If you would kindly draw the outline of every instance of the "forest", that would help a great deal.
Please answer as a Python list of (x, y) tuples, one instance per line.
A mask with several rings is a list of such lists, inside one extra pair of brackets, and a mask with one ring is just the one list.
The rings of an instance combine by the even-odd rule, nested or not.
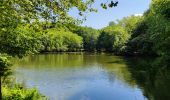
[[(120, 20), (111, 22), (105, 27), (101, 29), (96, 29), (86, 26), (82, 26), (76, 21), (65, 13), (72, 7), (77, 7), (80, 11), (80, 15), (87, 10), (91, 12), (96, 10), (92, 8), (88, 8), (88, 4), (89, 5), (95, 1), (91, 0), (85, 4), (81, 1), (71, 0), (69, 2), (63, 2), (66, 0), (61, 0), (61, 8), (58, 6), (52, 10), (52, 8), (55, 4), (55, 2), (50, 3), (46, 3), (45, 0), (24, 0), (25, 2), (18, 0), (2, 0), (0, 3), (0, 63), (1, 89), (0, 87), (1, 93), (0, 99), (7, 100), (42, 100), (47, 98), (42, 95), (35, 89), (27, 89), (22, 86), (16, 83), (10, 84), (6, 84), (10, 81), (8, 79), (4, 81), (3, 80), (5, 77), (12, 73), (10, 67), (12, 65), (11, 58), (22, 58), (29, 55), (40, 53), (75, 52), (99, 52), (97, 53), (105, 52), (120, 56), (125, 56), (130, 57), (134, 56), (143, 57), (151, 56), (149, 57), (159, 57), (163, 58), (163, 62), (165, 63), (167, 67), (170, 63), (170, 0), (153, 0), (148, 10), (146, 10), (142, 16), (136, 16), (134, 15), (126, 17)], [(116, 3), (111, 2), (109, 7), (116, 6)], [(101, 4), (105, 10), (108, 6)], [(41, 7), (41, 5), (46, 5), (47, 7)], [(47, 12), (54, 13), (51, 15), (47, 13)], [(54, 20), (54, 17), (59, 18)], [(41, 18), (43, 20), (38, 20)]]

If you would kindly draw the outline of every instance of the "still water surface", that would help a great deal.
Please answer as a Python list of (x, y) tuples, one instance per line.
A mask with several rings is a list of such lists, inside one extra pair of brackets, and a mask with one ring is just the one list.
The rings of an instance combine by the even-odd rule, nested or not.
[[(67, 53), (63, 54), (43, 54), (30, 56), (25, 58), (21, 60), (15, 60), (15, 73), (16, 81), (21, 83), (28, 87), (35, 87), (44, 95), (50, 98), (50, 100), (150, 100), (159, 100), (154, 98), (156, 92), (152, 92), (152, 86), (154, 82), (147, 78), (151, 75), (143, 69), (136, 69), (140, 66), (146, 62), (137, 63), (137, 60), (132, 60), (136, 62), (136, 63), (130, 61), (124, 58), (105, 54), (96, 54), (74, 53)], [(169, 90), (165, 89), (165, 94)], [(160, 87), (161, 87), (165, 84), (161, 84)], [(148, 62), (145, 63), (148, 64)], [(169, 83), (169, 78), (168, 81)], [(150, 82), (147, 81), (152, 81)], [(169, 97), (164, 97), (167, 98)]]

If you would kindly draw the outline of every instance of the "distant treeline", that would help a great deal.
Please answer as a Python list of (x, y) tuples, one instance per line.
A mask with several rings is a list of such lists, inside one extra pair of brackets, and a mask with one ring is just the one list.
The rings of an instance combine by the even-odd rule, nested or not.
[(170, 2), (167, 0), (157, 0), (152, 2), (149, 9), (141, 16), (132, 16), (126, 17), (116, 22), (110, 22), (108, 26), (102, 29), (98, 30), (89, 27), (85, 27), (79, 26), (72, 24), (67, 24), (43, 22), (27, 24), (22, 24), (18, 26), (13, 30), (7, 32), (9, 33), (0, 33), (0, 48), (1, 52), (10, 54), (14, 54), (18, 56), (34, 52), (52, 52), (75, 51), (86, 51), (93, 52), (95, 51), (110, 52), (121, 55), (170, 55)]

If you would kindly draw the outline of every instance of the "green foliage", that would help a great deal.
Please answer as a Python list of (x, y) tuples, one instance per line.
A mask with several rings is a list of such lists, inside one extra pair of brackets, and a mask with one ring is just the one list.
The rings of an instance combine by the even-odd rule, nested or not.
[(170, 12), (169, 14), (170, 8), (170, 1), (168, 0), (153, 0), (152, 4), (151, 5), (149, 14), (147, 16), (148, 24), (149, 26), (148, 31), (147, 31), (150, 36), (150, 38), (153, 42), (154, 44), (153, 48), (158, 55), (170, 55), (170, 44), (169, 46), (170, 38), (170, 16), (169, 18)]
[[(20, 26), (10, 32), (2, 33), (0, 35), (0, 52), (2, 53), (6, 53), (10, 55), (15, 56), (22, 57), (29, 54), (36, 53), (42, 51), (79, 51), (82, 49), (83, 43), (82, 37), (78, 36), (78, 35), (68, 31), (63, 28), (59, 27), (54, 28), (50, 28), (43, 30), (42, 28), (35, 25), (23, 25), (25, 26)], [(48, 27), (50, 27), (49, 25)], [(43, 27), (43, 24), (42, 25)]]
[(4, 86), (2, 88), (3, 98), (1, 99), (6, 100), (47, 100), (47, 98), (43, 97), (37, 90), (33, 88), (34, 89), (27, 89), (20, 85), (15, 85), (14, 87), (10, 87)]
[(32, 53), (37, 52), (41, 45), (40, 44), (39, 46), (40, 42), (37, 38), (38, 37), (34, 30), (30, 29), (28, 28), (30, 27), (20, 27), (22, 26), (18, 27), (12, 31), (1, 33), (0, 34), (0, 52), (2, 53), (6, 53), (13, 56), (23, 57), (25, 55)]
[(95, 51), (96, 49), (97, 40), (99, 35), (99, 31), (89, 27), (77, 27), (72, 31), (77, 34), (83, 38), (83, 42), (84, 50), (87, 51)]
[(124, 48), (125, 50), (125, 45), (130, 36), (123, 27), (116, 25), (112, 25), (114, 26), (109, 26), (103, 29), (98, 39), (98, 45), (97, 43), (98, 50), (103, 50), (111, 52), (118, 53), (123, 52)]
[[(92, 7), (90, 5), (95, 1), (93, 0), (89, 0), (85, 1), (79, 0), (61, 0), (55, 1), (57, 0), (52, 0), (47, 2), (46, 0), (24, 0), (26, 1), (18, 0), (2, 0), (0, 3), (0, 11), (2, 11), (0, 15), (3, 20), (4, 21), (7, 22), (8, 19), (12, 20), (8, 23), (8, 24), (14, 21), (15, 23), (18, 19), (19, 22), (24, 20), (25, 21), (29, 22), (30, 21), (33, 19), (36, 20), (40, 18), (47, 20), (55, 21), (56, 20), (63, 22), (64, 21), (68, 21), (72, 19), (69, 15), (68, 17), (68, 11), (73, 7), (77, 8), (79, 11), (83, 12), (87, 11), (91, 11)], [(7, 14), (8, 12), (9, 14), (9, 15)], [(5, 23), (3, 21), (4, 25)]]
[[(107, 9), (109, 6), (111, 9), (112, 7), (116, 7), (118, 5), (118, 1), (112, 1), (112, 0), (110, 1), (110, 3), (108, 3), (108, 6), (107, 3), (101, 3), (101, 6), (103, 9)], [(108, 1), (107, 1), (108, 2)]]
[[(43, 0), (5, 0), (1, 0), (0, 5), (0, 33), (3, 32), (10, 31), (8, 30), (16, 28), (19, 24), (24, 23), (29, 23), (36, 22), (40, 19), (46, 21), (54, 22), (54, 23), (58, 22), (65, 23), (77, 23), (79, 19), (77, 20), (69, 15), (68, 13), (70, 9), (75, 8), (79, 11), (79, 15), (82, 16), (84, 16), (83, 12), (97, 12), (97, 9), (93, 8), (92, 5), (95, 1), (96, 0), (49, 0), (51, 1)], [(118, 2), (115, 2), (111, 1), (108, 6), (110, 7), (117, 6)], [(107, 5), (105, 4), (104, 4), (105, 6)]]
[(156, 53), (152, 50), (153, 44), (153, 40), (152, 42), (149, 38), (149, 35), (147, 33), (148, 27), (147, 23), (145, 19), (144, 19), (140, 21), (139, 21), (136, 26), (137, 27), (130, 29), (132, 30), (131, 33), (131, 39), (128, 41), (126, 50), (126, 54), (131, 55), (152, 55)]
[(147, 35), (141, 35), (139, 36), (134, 38), (128, 41), (130, 42), (127, 43), (126, 54), (129, 55), (146, 55), (144, 56), (151, 55), (155, 55), (154, 51), (152, 50), (153, 42), (150, 40), (149, 40)]
[(82, 42), (83, 42), (81, 37), (76, 34), (75, 34), (71, 32), (65, 31), (62, 29), (58, 30), (54, 29), (48, 29), (50, 30), (46, 30), (48, 31), (42, 34), (44, 35), (42, 35), (40, 40), (42, 43), (43, 47), (42, 51), (80, 51), (82, 48)]
[(1, 76), (6, 75), (7, 71), (8, 71), (10, 66), (11, 66), (11, 64), (8, 58), (6, 58), (8, 57), (0, 54), (0, 79), (1, 77)]
[(128, 33), (128, 34), (132, 34), (133, 31), (137, 26), (140, 21), (144, 19), (143, 18), (142, 16), (137, 16), (131, 15), (133, 16), (126, 17), (121, 20), (118, 21), (118, 25), (123, 26), (121, 27), (125, 28)]
[(143, 55), (154, 55), (156, 54), (161, 56), (170, 55), (169, 50), (170, 52), (170, 44), (169, 46), (170, 38), (170, 26), (169, 17), (170, 1), (168, 0), (153, 0), (151, 4), (150, 9), (146, 11), (143, 18), (144, 18), (137, 26), (137, 27), (133, 29), (132, 33), (132, 37), (128, 43), (128, 50), (127, 48), (128, 53), (134, 54), (135, 53)]
[(118, 21), (118, 23), (112, 22), (109, 23), (109, 26), (108, 26), (102, 30), (100, 35), (98, 39), (98, 43), (97, 46), (99, 51), (104, 51), (102, 50), (106, 51), (113, 52), (116, 54), (122, 54), (126, 52), (133, 52), (128, 50), (130, 49), (125, 48), (127, 47), (127, 43), (129, 40), (131, 36), (132, 34), (133, 36), (134, 31), (137, 27), (139, 22), (144, 19), (143, 18), (142, 16), (128, 16), (130, 17), (126, 17), (121, 20)]
[(143, 16), (143, 20), (141, 20), (136, 24), (136, 28), (135, 26), (132, 30), (131, 28), (132, 32), (131, 30), (132, 33), (130, 34), (132, 34), (131, 37), (132, 38), (133, 38), (147, 34), (147, 30), (149, 26), (148, 25), (146, 20)]

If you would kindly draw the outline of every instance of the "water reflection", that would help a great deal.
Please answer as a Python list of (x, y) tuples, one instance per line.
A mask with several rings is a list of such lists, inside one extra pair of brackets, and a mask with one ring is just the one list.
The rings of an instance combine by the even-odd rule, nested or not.
[[(150, 66), (152, 66), (153, 61), (146, 60), (126, 59), (119, 57), (109, 55), (105, 54), (87, 54), (83, 53), (77, 54), (64, 54), (56, 54), (36, 55), (27, 57), (22, 60), (15, 60), (15, 75), (17, 81), (23, 83), (28, 87), (37, 87), (40, 91), (42, 93), (47, 96), (52, 100), (147, 100), (147, 98), (150, 100), (159, 100), (161, 97), (166, 99), (161, 99), (162, 100), (169, 100), (167, 96), (169, 87), (168, 82), (169, 84), (169, 78), (168, 69), (167, 72), (160, 72), (157, 70), (152, 70)], [(159, 92), (163, 94), (159, 94)]]
[(144, 95), (150, 100), (170, 100), (170, 94), (169, 96), (170, 88), (170, 65), (167, 63), (170, 63), (170, 61), (166, 61), (165, 62), (166, 58), (162, 58), (150, 59), (145, 58), (141, 59), (137, 58), (134, 58), (130, 59), (126, 59), (128, 60), (127, 62), (129, 69), (130, 73), (132, 73), (132, 77), (136, 80), (136, 82), (140, 88), (142, 88)]

